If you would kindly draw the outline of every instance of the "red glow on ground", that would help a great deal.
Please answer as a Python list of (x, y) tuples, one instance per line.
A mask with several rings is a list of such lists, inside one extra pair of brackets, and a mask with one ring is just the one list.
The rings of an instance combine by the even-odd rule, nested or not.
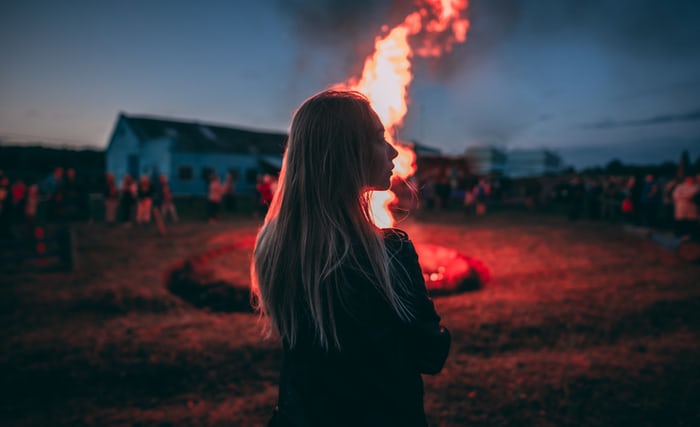
[(430, 244), (414, 244), (417, 253), (427, 288), (430, 293), (449, 293), (479, 289), (490, 280), (490, 271), (484, 264), (477, 260), (466, 256), (453, 249), (438, 245)]

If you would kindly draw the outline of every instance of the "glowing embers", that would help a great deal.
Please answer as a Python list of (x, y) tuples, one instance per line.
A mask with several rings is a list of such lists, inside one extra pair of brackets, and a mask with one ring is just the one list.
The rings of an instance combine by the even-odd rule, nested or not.
[[(248, 265), (255, 238), (252, 234), (237, 232), (219, 233), (207, 240), (208, 249), (194, 254), (173, 264), (165, 273), (165, 286), (173, 294), (196, 307), (216, 312), (250, 312), (250, 290)], [(432, 296), (477, 290), (484, 286), (490, 280), (491, 274), (489, 270), (481, 261), (466, 256), (450, 248), (432, 244), (414, 244), (425, 280), (428, 293)]]
[(466, 256), (453, 249), (442, 246), (430, 244), (415, 244), (427, 289), (430, 295), (437, 295), (475, 290), (479, 289), (489, 281), (490, 273), (487, 267), (478, 260)]

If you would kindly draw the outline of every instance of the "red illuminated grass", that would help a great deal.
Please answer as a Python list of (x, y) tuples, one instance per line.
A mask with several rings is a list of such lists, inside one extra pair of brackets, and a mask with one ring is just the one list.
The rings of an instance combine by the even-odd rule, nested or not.
[[(478, 291), (434, 298), (436, 307), (453, 334), (453, 346), (443, 373), (426, 379), (426, 409), (432, 426), (623, 426), (699, 425), (700, 377), (700, 266), (679, 261), (673, 254), (609, 225), (582, 222), (574, 225), (555, 217), (500, 215), (469, 219), (447, 213), (438, 218), (400, 224), (417, 244), (438, 244), (483, 262), (493, 274), (489, 285)], [(9, 273), (1, 278), (0, 297), (3, 338), (0, 342), (1, 407), (3, 425), (94, 425), (98, 426), (151, 425), (263, 426), (275, 403), (280, 354), (276, 342), (261, 341), (255, 316), (247, 313), (214, 313), (199, 309), (170, 293), (163, 284), (164, 272), (177, 261), (231, 239), (251, 240), (258, 223), (239, 220), (212, 225), (178, 224), (167, 237), (159, 237), (155, 229), (82, 226), (77, 229), (81, 270), (75, 273)], [(243, 248), (213, 262), (226, 271), (226, 280), (247, 286), (249, 249)]]

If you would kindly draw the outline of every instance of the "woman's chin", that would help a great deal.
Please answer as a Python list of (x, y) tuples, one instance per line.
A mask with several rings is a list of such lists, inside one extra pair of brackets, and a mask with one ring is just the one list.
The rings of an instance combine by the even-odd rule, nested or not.
[(392, 177), (392, 173), (388, 173), (383, 179), (378, 179), (370, 185), (365, 188), (369, 191), (386, 191), (390, 189), (391, 185)]
[(390, 189), (391, 185), (391, 181), (389, 180), (385, 183), (384, 183), (376, 188), (375, 187), (375, 191), (386, 191)]
[(366, 191), (385, 191), (389, 190), (391, 186), (389, 181), (386, 183), (378, 184), (374, 184), (370, 186), (366, 187)]

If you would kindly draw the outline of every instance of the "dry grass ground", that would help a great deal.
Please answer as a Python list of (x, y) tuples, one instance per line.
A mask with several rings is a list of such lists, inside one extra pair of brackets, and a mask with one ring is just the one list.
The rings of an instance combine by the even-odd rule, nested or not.
[[(426, 409), (432, 426), (700, 426), (700, 266), (681, 262), (672, 254), (613, 225), (584, 222), (572, 224), (558, 217), (503, 213), (475, 219), (452, 213), (436, 217), (410, 220), (402, 224), (415, 242), (446, 245), (484, 262), (494, 274), (490, 285), (479, 291), (435, 298), (436, 307), (453, 334), (453, 346), (443, 373), (426, 378)], [(255, 316), (245, 313), (224, 314), (199, 310), (169, 293), (163, 284), (163, 274), (175, 261), (234, 239), (252, 239), (258, 224), (251, 220), (238, 219), (211, 225), (197, 223), (179, 224), (164, 238), (150, 228), (108, 228), (97, 224), (77, 227), (81, 268), (75, 273), (14, 271), (3, 273), (0, 295), (2, 337), (0, 356), (0, 415), (3, 425), (188, 426), (263, 426), (275, 403), (280, 354), (277, 344), (260, 340)], [(249, 249), (241, 249), (216, 262), (225, 266), (228, 279), (246, 284)]]

